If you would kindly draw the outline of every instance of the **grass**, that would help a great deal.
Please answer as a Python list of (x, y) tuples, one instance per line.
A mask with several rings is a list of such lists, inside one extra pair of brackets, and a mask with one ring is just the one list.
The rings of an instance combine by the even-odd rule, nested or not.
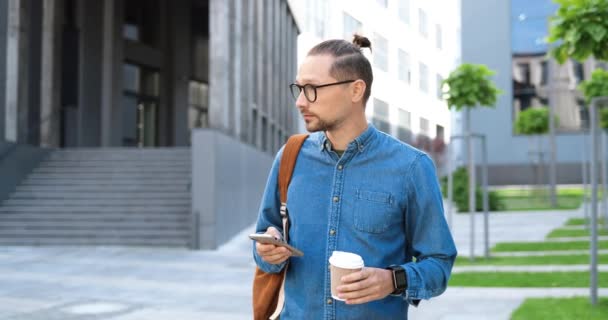
[[(492, 249), (493, 252), (527, 251), (544, 251), (567, 250), (582, 250), (590, 248), (590, 241), (573, 241), (571, 242), (508, 242), (496, 244)], [(608, 240), (598, 241), (598, 249), (608, 249)]]
[[(468, 257), (457, 257), (455, 264), (457, 267), (466, 266), (488, 265), (497, 266), (510, 266), (533, 265), (565, 265), (588, 264), (590, 261), (590, 256), (585, 254), (580, 255), (558, 256), (537, 256), (515, 257), (491, 257), (488, 259), (482, 258), (478, 258), (472, 263)], [(598, 255), (598, 264), (608, 264), (608, 255)]]
[[(589, 237), (591, 233), (591, 231), (582, 229), (580, 230), (564, 229), (556, 229), (547, 235), (547, 238), (571, 237)], [(600, 236), (604, 236), (608, 235), (608, 230), (602, 228), (598, 228), (598, 235)]]
[[(478, 287), (544, 287), (585, 288), (589, 287), (589, 272), (468, 272), (464, 273), (458, 273), (452, 274), (449, 283), (450, 286)], [(598, 286), (604, 288), (608, 287), (608, 272), (598, 272)]]
[[(585, 225), (586, 223), (584, 218), (572, 218), (568, 220), (565, 225), (568, 226), (578, 226)], [(598, 220), (598, 224), (602, 225), (604, 220), (603, 218), (599, 218)]]
[(548, 210), (570, 210), (579, 208), (583, 200), (583, 188), (557, 188), (557, 208), (550, 207), (549, 193), (547, 189), (529, 189), (509, 188), (494, 190), (504, 205), (506, 211)]
[(564, 320), (576, 319), (595, 320), (605, 319), (608, 314), (608, 298), (600, 298), (597, 306), (591, 306), (589, 297), (575, 297), (573, 298), (527, 298), (523, 303), (511, 316), (511, 320), (532, 320), (541, 319)]

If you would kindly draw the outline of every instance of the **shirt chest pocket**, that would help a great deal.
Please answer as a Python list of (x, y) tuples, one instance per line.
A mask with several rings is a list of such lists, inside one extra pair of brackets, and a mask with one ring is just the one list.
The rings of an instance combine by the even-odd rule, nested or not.
[(399, 219), (397, 210), (393, 207), (394, 200), (390, 193), (358, 189), (356, 195), (354, 206), (354, 224), (357, 229), (364, 232), (373, 233), (381, 233), (387, 230), (390, 225), (396, 222), (395, 219)]

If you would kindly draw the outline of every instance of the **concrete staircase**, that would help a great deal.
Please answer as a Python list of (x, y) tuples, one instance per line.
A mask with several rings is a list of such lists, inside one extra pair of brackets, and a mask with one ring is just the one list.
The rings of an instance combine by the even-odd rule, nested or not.
[(189, 148), (166, 148), (144, 149), (116, 148), (99, 148), (95, 149), (62, 149), (55, 151), (18, 186), (9, 199), (0, 204), (0, 245), (126, 245), (149, 246), (187, 246), (189, 237), (191, 157)]

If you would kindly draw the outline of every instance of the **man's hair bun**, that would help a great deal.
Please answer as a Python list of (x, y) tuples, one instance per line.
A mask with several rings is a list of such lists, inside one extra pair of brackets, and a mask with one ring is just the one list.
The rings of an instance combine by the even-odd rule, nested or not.
[(354, 34), (352, 43), (359, 47), (360, 48), (369, 48), (371, 52), (372, 49), (370, 40), (366, 37), (356, 34)]

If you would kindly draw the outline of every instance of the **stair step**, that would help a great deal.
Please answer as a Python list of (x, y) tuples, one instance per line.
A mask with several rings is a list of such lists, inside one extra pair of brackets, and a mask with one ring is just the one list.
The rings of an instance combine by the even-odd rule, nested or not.
[(113, 205), (99, 206), (83, 205), (61, 206), (37, 206), (33, 205), (27, 206), (20, 206), (4, 205), (0, 206), (0, 215), (6, 213), (51, 213), (55, 212), (59, 213), (80, 214), (89, 213), (93, 214), (118, 212), (133, 213), (149, 213), (168, 214), (190, 212), (191, 208), (190, 204), (174, 205), (166, 205), (164, 206), (152, 204), (143, 204), (136, 206), (119, 206)]
[(68, 192), (54, 191), (38, 191), (34, 192), (30, 191), (17, 191), (12, 194), (10, 198), (12, 200), (41, 200), (46, 199), (69, 200), (81, 200), (86, 199), (95, 200), (99, 199), (114, 200), (122, 200), (126, 199), (137, 200), (149, 200), (147, 199), (158, 200), (164, 199), (169, 200), (181, 200), (189, 202), (191, 195), (186, 192), (115, 192), (111, 191), (95, 193), (91, 192), (86, 192), (72, 191)]
[(184, 247), (188, 246), (189, 242), (187, 238), (178, 237), (174, 238), (165, 237), (161, 238), (119, 237), (97, 238), (93, 238), (89, 236), (85, 237), (30, 237), (26, 236), (16, 237), (6, 237), (0, 234), (0, 245), (7, 246), (29, 246), (52, 245), (63, 246), (96, 245), (140, 246), (152, 246), (157, 247), (161, 246), (174, 247)]
[(161, 186), (167, 185), (178, 186), (182, 185), (186, 186), (190, 184), (190, 179), (147, 179), (108, 179), (100, 180), (90, 179), (60, 178), (52, 179), (44, 178), (28, 177), (19, 186), (46, 186), (50, 185), (55, 186), (78, 186), (82, 185), (84, 186), (97, 185), (102, 186), (117, 185), (121, 186), (126, 185), (131, 185), (129, 186), (138, 185)]
[(186, 180), (190, 180), (190, 173), (188, 172), (175, 173), (169, 172), (145, 173), (137, 173), (133, 172), (129, 173), (102, 173), (84, 172), (82, 173), (33, 173), (27, 178), (46, 179), (82, 179), (119, 180), (129, 180), (127, 179), (138, 180), (172, 179), (176, 180), (181, 179)]
[(105, 229), (65, 228), (58, 228), (54, 227), (48, 228), (6, 227), (0, 225), (0, 234), (4, 237), (18, 237), (22, 236), (33, 237), (82, 237), (84, 236), (96, 238), (105, 237), (141, 237), (145, 238), (166, 237), (180, 237), (187, 238), (190, 232), (185, 228), (180, 230), (162, 229), (147, 229), (137, 228), (123, 229), (109, 228)]
[(190, 197), (190, 191), (186, 184), (178, 185), (167, 185), (163, 184), (159, 185), (144, 185), (122, 184), (118, 185), (114, 184), (108, 184), (100, 185), (88, 184), (74, 185), (66, 184), (58, 185), (48, 184), (46, 185), (24, 185), (17, 187), (15, 194), (22, 192), (73, 192), (88, 192), (92, 193), (115, 192), (140, 192), (163, 193), (187, 193)]
[(136, 222), (169, 223), (187, 223), (191, 220), (187, 212), (179, 213), (152, 214), (148, 213), (86, 213), (88, 212), (74, 214), (70, 213), (21, 213), (13, 212), (11, 213), (0, 213), (0, 223), (2, 224), (15, 222), (28, 223), (31, 221), (47, 221), (54, 222), (59, 221), (64, 222), (81, 221), (85, 221), (93, 223), (98, 222), (125, 222), (123, 223)]
[(110, 205), (117, 206), (149, 206), (153, 205), (166, 206), (190, 204), (190, 201), (181, 199), (116, 199), (110, 200), (97, 198), (95, 199), (69, 199), (69, 201), (66, 199), (13, 199), (11, 198), (3, 202), (3, 205), (10, 206), (70, 206), (74, 207), (79, 206), (106, 206)]
[(191, 172), (190, 167), (125, 167), (121, 166), (103, 167), (86, 167), (78, 166), (76, 167), (65, 167), (43, 168), (38, 168), (32, 171), (32, 174), (89, 174), (93, 173), (98, 174), (165, 174), (189, 175)]

